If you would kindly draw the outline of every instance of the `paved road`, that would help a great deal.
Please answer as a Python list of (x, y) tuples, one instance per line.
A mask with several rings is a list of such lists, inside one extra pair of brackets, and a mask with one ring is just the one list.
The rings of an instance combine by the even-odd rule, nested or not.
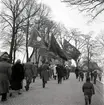
[(99, 81), (96, 82), (96, 87), (97, 87), (99, 92), (102, 96), (104, 99), (104, 84)]
[[(43, 89), (41, 84), (41, 80), (39, 79), (36, 80), (36, 83), (32, 84), (30, 89), (27, 93), (24, 89), (22, 95), (17, 95), (15, 92), (15, 97), (8, 98), (8, 101), (4, 102), (0, 102), (0, 105), (84, 105), (84, 99), (83, 94), (81, 89), (82, 87), (83, 82), (79, 82), (79, 81), (75, 79), (75, 75), (73, 74), (72, 73), (69, 79), (70, 80), (63, 81), (63, 83), (61, 84), (57, 84), (57, 81), (54, 80), (48, 81), (48, 83), (45, 89)], [(104, 97), (102, 97), (102, 96), (99, 92), (97, 87), (95, 86), (96, 91), (96, 95), (94, 97), (93, 95), (92, 101), (92, 105), (104, 105)]]

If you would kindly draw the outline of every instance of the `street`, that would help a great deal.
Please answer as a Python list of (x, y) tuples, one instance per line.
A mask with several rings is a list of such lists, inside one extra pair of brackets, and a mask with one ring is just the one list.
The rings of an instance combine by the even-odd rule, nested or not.
[[(48, 84), (46, 84), (46, 88), (42, 88), (42, 84), (40, 79), (38, 78), (40, 77), (37, 78), (35, 83), (32, 83), (29, 91), (27, 93), (24, 88), (21, 95), (19, 95), (15, 93), (13, 94), (16, 96), (9, 97), (7, 101), (5, 102), (0, 102), (0, 105), (85, 105), (84, 102), (84, 96), (82, 90), (82, 86), (83, 82), (79, 82), (75, 77), (74, 73), (71, 73), (71, 75), (68, 80), (64, 80), (62, 84), (57, 84), (57, 81), (52, 79), (53, 80), (48, 81)], [(95, 85), (95, 94), (92, 98), (92, 104), (90, 105), (104, 105), (104, 97), (102, 97), (102, 96), (99, 92), (97, 87)]]

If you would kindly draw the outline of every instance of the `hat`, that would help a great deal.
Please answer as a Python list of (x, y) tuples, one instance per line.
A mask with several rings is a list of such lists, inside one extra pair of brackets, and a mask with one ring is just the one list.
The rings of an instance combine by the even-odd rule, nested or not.
[(19, 59), (15, 62), (17, 63), (21, 63), (21, 60)]
[(1, 56), (1, 59), (9, 60), (9, 56), (7, 54), (3, 54), (5, 55)]

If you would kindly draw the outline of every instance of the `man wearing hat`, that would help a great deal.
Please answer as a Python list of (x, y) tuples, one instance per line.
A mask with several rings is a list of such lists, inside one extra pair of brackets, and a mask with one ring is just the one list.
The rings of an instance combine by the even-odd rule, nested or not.
[(0, 62), (0, 94), (2, 97), (1, 96), (1, 101), (6, 101), (7, 99), (7, 94), (9, 91), (9, 83), (11, 75), (11, 71), (12, 73), (11, 68), (11, 64), (8, 63), (9, 58), (7, 54), (5, 54), (1, 57)]

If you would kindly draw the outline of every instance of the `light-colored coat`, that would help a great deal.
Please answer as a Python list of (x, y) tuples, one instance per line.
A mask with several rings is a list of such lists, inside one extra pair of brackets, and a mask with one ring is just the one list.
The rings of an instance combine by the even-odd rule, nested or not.
[(56, 68), (55, 64), (53, 68), (54, 74), (56, 77), (57, 75)]
[(28, 62), (24, 64), (25, 77), (32, 78), (33, 78), (34, 74), (34, 65), (30, 62)]
[(0, 64), (0, 94), (9, 92), (9, 81), (11, 77), (12, 70), (11, 69), (11, 64), (8, 63), (4, 61), (1, 61)]

